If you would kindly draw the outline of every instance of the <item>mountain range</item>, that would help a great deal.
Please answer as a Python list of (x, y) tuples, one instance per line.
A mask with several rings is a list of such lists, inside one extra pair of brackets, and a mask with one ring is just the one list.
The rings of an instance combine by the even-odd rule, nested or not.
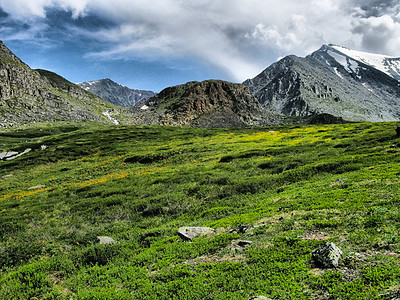
[(290, 55), (271, 65), (258, 75), (240, 84), (217, 80), (208, 80), (201, 82), (192, 82), (164, 89), (158, 95), (150, 91), (133, 90), (107, 79), (75, 84), (52, 72), (44, 70), (33, 70), (13, 54), (4, 44), (0, 41), (0, 127), (12, 127), (39, 122), (72, 121), (76, 122), (91, 121), (119, 124), (159, 125), (205, 127), (233, 127), (275, 125), (285, 123), (304, 123), (311, 122), (334, 123), (346, 121), (400, 121), (400, 58), (357, 51), (334, 45), (325, 45), (304, 58)]
[(132, 89), (117, 83), (108, 78), (103, 79), (87, 82), (77, 83), (77, 85), (86, 90), (113, 104), (118, 105), (124, 107), (130, 107), (135, 105), (140, 102), (148, 99), (154, 96), (155, 94), (154, 92), (146, 90)]
[(348, 121), (389, 121), (400, 120), (400, 58), (355, 51), (343, 47), (332, 45), (326, 45), (304, 58), (290, 55), (271, 65), (253, 79), (246, 80), (243, 84), (249, 88), (252, 93), (265, 108), (289, 116), (309, 116), (324, 113), (343, 118)]

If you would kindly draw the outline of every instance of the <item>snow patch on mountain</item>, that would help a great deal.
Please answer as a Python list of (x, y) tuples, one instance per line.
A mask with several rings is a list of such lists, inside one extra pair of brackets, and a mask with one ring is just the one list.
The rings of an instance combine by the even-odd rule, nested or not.
[(119, 125), (120, 124), (118, 120), (112, 117), (109, 111), (103, 111), (102, 114), (107, 117), (110, 121), (116, 125)]
[(394, 57), (380, 54), (376, 54), (353, 50), (343, 47), (335, 45), (330, 45), (328, 46), (336, 52), (328, 50), (329, 55), (331, 55), (336, 61), (344, 66), (348, 70), (355, 72), (360, 65), (359, 65), (354, 69), (352, 63), (351, 65), (351, 60), (367, 65), (376, 69), (390, 76), (395, 79), (400, 80), (400, 57)]

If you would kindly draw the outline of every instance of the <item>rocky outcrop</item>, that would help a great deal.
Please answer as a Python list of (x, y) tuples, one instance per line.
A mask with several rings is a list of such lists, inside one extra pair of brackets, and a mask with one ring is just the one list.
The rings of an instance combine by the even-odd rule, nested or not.
[(99, 80), (80, 83), (77, 83), (77, 85), (90, 92), (111, 103), (117, 105), (124, 107), (132, 107), (138, 103), (153, 97), (155, 93), (147, 90), (131, 89), (125, 86), (119, 84), (107, 78)]
[(181, 126), (202, 127), (233, 127), (254, 126), (276, 124), (281, 121), (282, 116), (275, 113), (270, 113), (263, 108), (251, 94), (249, 90), (243, 85), (217, 80), (210, 80), (201, 82), (191, 82), (181, 85), (167, 88), (154, 97), (135, 106), (131, 110), (134, 116), (134, 123), (139, 124)]
[(243, 84), (247, 86), (262, 105), (267, 109), (290, 116), (308, 116), (322, 114), (328, 114), (349, 121), (389, 121), (400, 120), (400, 89), (399, 82), (393, 77), (371, 66), (360, 61), (356, 61), (330, 46), (325, 46), (303, 59), (292, 55), (288, 56), (270, 66), (253, 79), (246, 80)]
[(0, 126), (5, 127), (10, 127), (39, 122), (72, 121), (90, 121), (109, 122), (107, 118), (101, 114), (101, 111), (108, 110), (113, 110), (114, 106), (74, 85), (63, 78), (53, 73), (42, 70), (32, 70), (18, 58), (0, 41)]

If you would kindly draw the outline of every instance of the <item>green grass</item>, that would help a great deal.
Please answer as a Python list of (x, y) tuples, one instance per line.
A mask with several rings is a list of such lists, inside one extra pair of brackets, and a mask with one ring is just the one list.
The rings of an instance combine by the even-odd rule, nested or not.
[[(394, 131), (398, 123), (373, 123), (329, 125), (286, 126), (271, 128), (231, 129), (201, 129), (134, 126), (109, 126), (92, 123), (82, 124), (59, 123), (54, 125), (43, 124), (0, 132), (0, 151), (34, 149), (16, 160), (0, 162), (0, 299), (247, 299), (252, 296), (263, 295), (273, 299), (380, 299), (380, 295), (400, 290), (400, 204), (400, 148), (392, 146), (400, 143)], [(333, 241), (344, 253), (337, 269), (325, 270), (316, 268), (311, 258), (311, 252), (326, 241)], [(197, 238), (190, 242), (181, 240), (175, 233), (180, 226), (209, 226), (217, 229), (217, 235)], [(96, 235), (112, 237), (118, 243), (107, 245), (96, 244)], [(252, 240), (252, 244), (244, 249), (237, 246), (238, 240)], [(253, 225), (246, 233), (241, 233), (237, 228), (241, 225)]]

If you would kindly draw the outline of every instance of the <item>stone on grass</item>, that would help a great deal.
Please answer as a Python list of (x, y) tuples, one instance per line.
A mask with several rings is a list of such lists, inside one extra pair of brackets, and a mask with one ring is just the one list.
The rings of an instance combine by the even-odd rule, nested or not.
[(327, 242), (321, 246), (312, 253), (312, 257), (316, 263), (320, 266), (324, 268), (335, 268), (338, 266), (338, 262), (341, 256), (342, 256), (342, 252), (335, 244), (331, 242)]
[(97, 242), (100, 244), (110, 244), (115, 243), (115, 240), (107, 236), (97, 236)]
[(271, 300), (271, 299), (264, 296), (256, 296), (249, 298), (249, 300)]
[(189, 240), (191, 240), (196, 237), (203, 235), (209, 235), (214, 233), (215, 232), (214, 229), (207, 227), (180, 227), (177, 233), (182, 239)]

